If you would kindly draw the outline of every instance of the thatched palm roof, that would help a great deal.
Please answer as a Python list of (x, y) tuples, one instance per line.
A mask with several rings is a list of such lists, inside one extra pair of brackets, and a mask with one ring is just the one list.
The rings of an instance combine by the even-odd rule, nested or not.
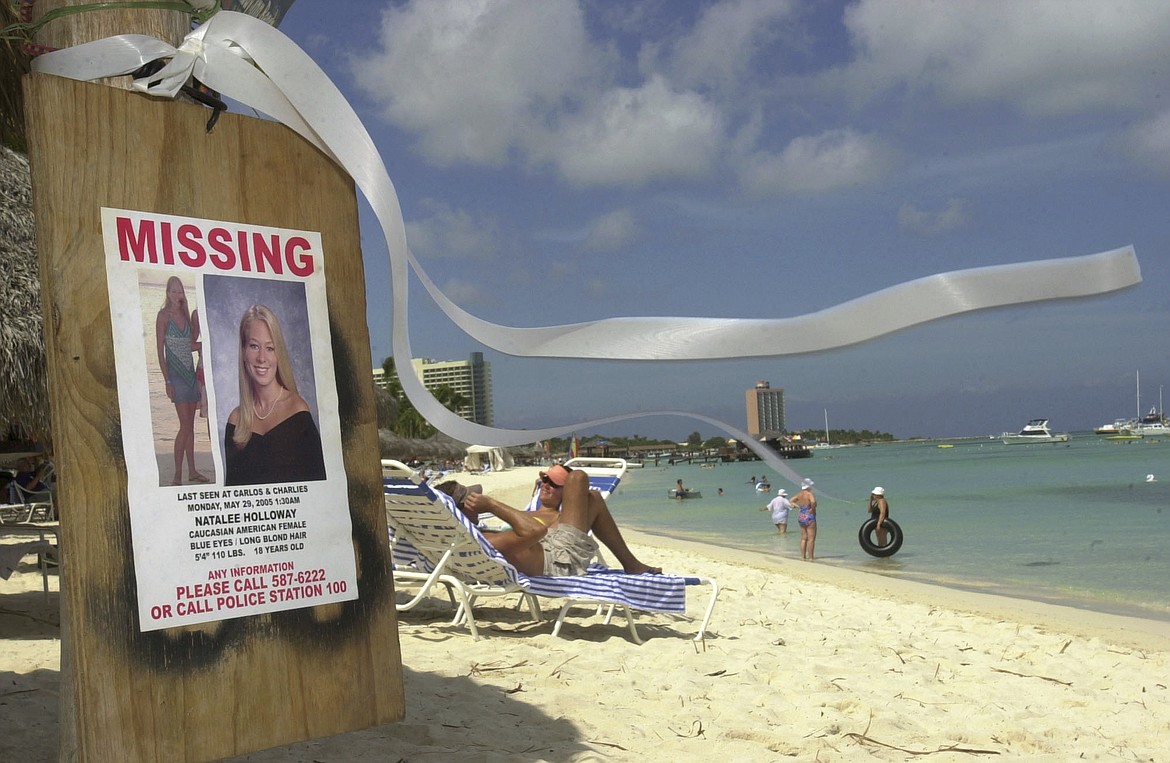
[(44, 441), (49, 437), (49, 417), (41, 304), (31, 197), (29, 166), (26, 157), (0, 146), (0, 438), (16, 427), (19, 437)]
[(415, 458), (426, 460), (444, 460), (448, 459), (459, 460), (465, 456), (467, 446), (440, 433), (426, 439), (417, 439), (405, 438), (388, 429), (379, 429), (380, 457), (406, 461)]

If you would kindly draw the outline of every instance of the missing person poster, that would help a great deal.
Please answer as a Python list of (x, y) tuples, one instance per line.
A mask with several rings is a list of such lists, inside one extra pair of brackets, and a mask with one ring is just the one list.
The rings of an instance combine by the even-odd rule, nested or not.
[(358, 598), (326, 297), (325, 260), (319, 233), (105, 208), (101, 209), (141, 631), (146, 631), (311, 606)]

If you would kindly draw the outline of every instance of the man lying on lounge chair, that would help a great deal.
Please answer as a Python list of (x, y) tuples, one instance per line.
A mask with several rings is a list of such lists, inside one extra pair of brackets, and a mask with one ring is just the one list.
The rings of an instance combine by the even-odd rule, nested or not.
[(590, 490), (588, 473), (556, 465), (541, 473), (540, 506), (534, 511), (517, 510), (481, 493), (469, 492), (463, 497), (463, 508), (477, 514), (490, 513), (510, 525), (509, 530), (484, 534), (488, 541), (521, 572), (527, 575), (563, 576), (583, 574), (599, 548), (590, 532), (612, 552), (627, 573), (661, 573), (661, 569), (652, 567), (638, 560), (626, 544), (602, 495)]

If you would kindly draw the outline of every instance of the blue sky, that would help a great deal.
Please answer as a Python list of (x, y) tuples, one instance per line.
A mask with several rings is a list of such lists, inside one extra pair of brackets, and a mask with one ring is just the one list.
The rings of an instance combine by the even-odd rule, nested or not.
[[(1142, 285), (1102, 297), (1001, 309), (952, 317), (849, 348), (808, 355), (761, 359), (641, 363), (514, 358), (483, 347), (457, 329), (413, 281), (409, 331), (415, 356), (457, 360), (479, 350), (492, 362), (497, 427), (548, 427), (631, 412), (686, 409), (744, 428), (744, 393), (760, 379), (785, 389), (790, 428), (832, 428), (876, 429), (904, 437), (997, 434), (1044, 415), (1060, 430), (1081, 430), (1135, 413), (1135, 371), (1141, 374), (1143, 408), (1157, 404), (1160, 384), (1170, 387), (1170, 195), (1170, 3), (1148, 2), (787, 2), (783, 0), (602, 2), (486, 0), (336, 3), (297, 0), (279, 27), (317, 61), (349, 99), (373, 136), (401, 199), (410, 246), (432, 278), (455, 302), (486, 321), (525, 327), (624, 316), (783, 318), (812, 312), (912, 279), (951, 270), (1090, 254), (1133, 244), (1142, 267)], [(390, 354), (389, 274), (384, 240), (369, 210), (362, 210), (369, 324), (375, 364)], [(657, 417), (612, 424), (604, 432), (678, 438), (716, 430), (684, 417)]]

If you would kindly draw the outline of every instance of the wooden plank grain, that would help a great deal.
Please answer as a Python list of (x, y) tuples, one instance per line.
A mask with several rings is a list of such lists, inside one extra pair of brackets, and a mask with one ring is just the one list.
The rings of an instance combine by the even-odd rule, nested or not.
[[(74, 715), (77, 761), (209, 760), (399, 720), (403, 715), (402, 677), (383, 509), (356, 201), (352, 181), (322, 154), (279, 124), (227, 113), (208, 134), (206, 109), (44, 75), (33, 75), (26, 80), (30, 154), (46, 319), (50, 398), (61, 485), (62, 544), (67, 561), (62, 587), (70, 622), (63, 630), (71, 656), (71, 688), (62, 700)], [(325, 259), (329, 320), (360, 595), (356, 601), (145, 633), (139, 629), (118, 396), (100, 220), (102, 206), (321, 232)]]

